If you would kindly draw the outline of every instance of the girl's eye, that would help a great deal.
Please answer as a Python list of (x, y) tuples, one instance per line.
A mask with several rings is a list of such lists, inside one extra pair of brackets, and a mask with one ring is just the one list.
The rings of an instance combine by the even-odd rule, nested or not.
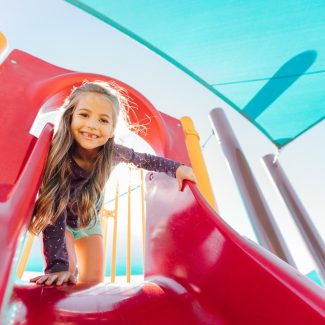
[(105, 119), (101, 119), (100, 121), (104, 123), (109, 123), (109, 121)]
[(86, 113), (80, 113), (79, 115), (83, 117), (87, 117), (89, 115)]

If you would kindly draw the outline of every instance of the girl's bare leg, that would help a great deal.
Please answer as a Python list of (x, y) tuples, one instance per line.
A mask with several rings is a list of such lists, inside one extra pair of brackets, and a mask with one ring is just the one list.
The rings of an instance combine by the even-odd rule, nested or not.
[(79, 278), (78, 283), (95, 283), (104, 282), (104, 254), (103, 239), (101, 235), (90, 235), (90, 236), (77, 239), (74, 243), (78, 261)]

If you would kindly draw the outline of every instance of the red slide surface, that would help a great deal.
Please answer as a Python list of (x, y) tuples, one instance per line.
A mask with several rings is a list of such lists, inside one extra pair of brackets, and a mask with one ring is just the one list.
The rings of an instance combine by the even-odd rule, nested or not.
[[(52, 134), (52, 126), (46, 126), (38, 140), (28, 133), (39, 109), (45, 112), (58, 107), (73, 85), (78, 84), (84, 80), (111, 79), (104, 76), (73, 72), (54, 66), (20, 51), (12, 52), (0, 68), (0, 223), (0, 250), (1, 254), (0, 273), (1, 282), (0, 291), (1, 314), (0, 324), (193, 324), (325, 324), (325, 304), (324, 291), (287, 264), (252, 242), (243, 238), (228, 226), (207, 204), (193, 184), (186, 183), (183, 192), (179, 192), (175, 180), (163, 174), (149, 173), (146, 179), (147, 222), (146, 227), (145, 281), (141, 284), (119, 285), (106, 283), (94, 286), (90, 285), (40, 286), (28, 283), (21, 285), (13, 284), (17, 245), (27, 228), (42, 173)], [(140, 121), (150, 115), (150, 124), (145, 138), (158, 154), (189, 164), (181, 128), (178, 120), (159, 112), (138, 92), (121, 82), (138, 107), (131, 119)]]

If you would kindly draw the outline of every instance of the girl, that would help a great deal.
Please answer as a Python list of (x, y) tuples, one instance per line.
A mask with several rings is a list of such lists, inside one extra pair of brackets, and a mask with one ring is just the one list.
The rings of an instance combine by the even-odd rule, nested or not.
[(143, 153), (138, 153), (129, 148), (114, 143), (114, 134), (119, 114), (124, 114), (128, 104), (126, 97), (108, 83), (98, 82), (86, 82), (80, 86), (73, 89), (62, 106), (64, 112), (57, 131), (52, 141), (38, 197), (34, 209), (33, 218), (29, 227), (30, 232), (37, 235), (42, 231), (43, 237), (43, 251), (46, 263), (45, 274), (29, 280), (38, 284), (53, 285), (61, 285), (66, 282), (75, 283), (84, 283), (96, 283), (104, 281), (104, 264), (102, 232), (98, 214), (103, 202), (102, 192), (114, 165), (120, 162), (131, 163), (140, 168), (165, 173), (177, 178), (180, 190), (184, 179), (195, 182), (196, 178), (191, 168), (171, 160)]

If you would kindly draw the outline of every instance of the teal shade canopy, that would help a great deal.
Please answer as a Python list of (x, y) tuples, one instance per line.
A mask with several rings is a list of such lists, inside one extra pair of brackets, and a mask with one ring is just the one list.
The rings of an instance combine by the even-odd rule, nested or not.
[(325, 1), (301, 0), (273, 1), (260, 1), (256, 0), (236, 1), (181, 0), (177, 1), (124, 0), (114, 1), (94, 0), (66, 1), (84, 10), (128, 35), (174, 64), (224, 100), (244, 116), (259, 129), (279, 148), (287, 144), (325, 118)]

